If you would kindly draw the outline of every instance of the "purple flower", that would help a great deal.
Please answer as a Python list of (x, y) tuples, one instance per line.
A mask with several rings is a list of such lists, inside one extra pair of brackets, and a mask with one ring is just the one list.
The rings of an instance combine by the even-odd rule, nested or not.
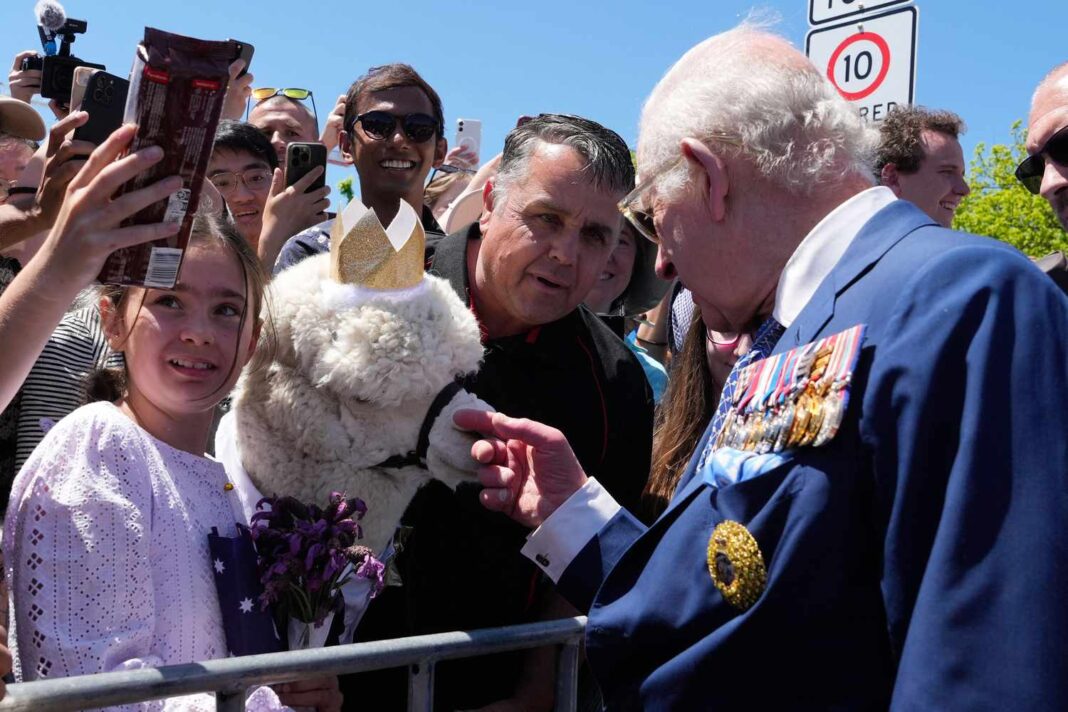
[(332, 492), (325, 508), (303, 503), (291, 497), (267, 497), (258, 502), (250, 530), (257, 549), (259, 573), (265, 590), (260, 598), (261, 606), (280, 605), (290, 615), (305, 621), (321, 621), (330, 610), (341, 604), (340, 587), (348, 577), (343, 574), (351, 563), (357, 575), (374, 581), (373, 595), (381, 591), (384, 568), (369, 548), (354, 544), (363, 534), (358, 522), (367, 511), (366, 503), (357, 498), (346, 498), (344, 493)]
[(381, 591), (384, 585), (384, 577), (385, 565), (379, 560), (372, 556), (368, 556), (356, 570), (357, 577), (368, 579), (372, 581), (372, 587), (371, 598), (376, 597)]

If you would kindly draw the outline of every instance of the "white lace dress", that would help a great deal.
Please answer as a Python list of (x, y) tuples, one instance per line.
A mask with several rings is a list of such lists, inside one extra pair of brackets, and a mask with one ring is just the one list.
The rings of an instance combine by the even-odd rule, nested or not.
[[(236, 535), (235, 518), (241, 516), (236, 493), (225, 491), (226, 475), (220, 463), (175, 449), (152, 437), (110, 403), (96, 403), (80, 408), (59, 422), (38, 446), (15, 479), (4, 529), (3, 547), (13, 611), (10, 635), (16, 678), (21, 681), (185, 663), (221, 657), (227, 654), (220, 609), (210, 567), (206, 535), (215, 527), (226, 536)], [(133, 705), (124, 710), (214, 710), (214, 697), (206, 694)], [(247, 700), (249, 710), (285, 710), (269, 688), (255, 688)]]

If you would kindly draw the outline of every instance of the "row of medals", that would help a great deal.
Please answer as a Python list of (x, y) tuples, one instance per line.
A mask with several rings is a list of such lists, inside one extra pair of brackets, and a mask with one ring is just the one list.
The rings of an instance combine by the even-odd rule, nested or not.
[(848, 390), (865, 326), (857, 325), (847, 330), (751, 364), (740, 374), (733, 401), (715, 446), (764, 453), (808, 446), (820, 446), (833, 439), (841, 424), (848, 400)]

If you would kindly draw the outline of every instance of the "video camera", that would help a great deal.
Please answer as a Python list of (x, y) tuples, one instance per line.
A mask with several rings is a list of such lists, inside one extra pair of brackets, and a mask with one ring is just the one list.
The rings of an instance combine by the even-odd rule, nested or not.
[[(22, 59), (21, 70), (42, 70), (41, 94), (43, 98), (53, 99), (65, 106), (70, 103), (74, 69), (81, 66), (104, 70), (105, 66), (84, 61), (72, 55), (70, 47), (78, 34), (84, 34), (87, 30), (87, 22), (83, 20), (68, 19), (62, 6), (57, 2), (42, 0), (35, 7), (38, 23), (38, 30), (45, 56), (36, 55)], [(57, 38), (60, 43), (57, 49)]]

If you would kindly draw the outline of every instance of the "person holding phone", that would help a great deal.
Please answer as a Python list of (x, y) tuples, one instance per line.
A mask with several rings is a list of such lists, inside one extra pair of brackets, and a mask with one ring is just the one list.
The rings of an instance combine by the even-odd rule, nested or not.
[(309, 191), (312, 183), (322, 179), (323, 168), (315, 167), (290, 187), (285, 184), (283, 171), (279, 165), (273, 147), (266, 137), (251, 124), (235, 121), (222, 121), (217, 130), (207, 176), (226, 203), (233, 221), (239, 232), (256, 251), (264, 265), (269, 269), (286, 240), (302, 230), (323, 220), (329, 204), (327, 199), (330, 189), (324, 185)]
[(279, 163), (284, 165), (288, 145), (293, 142), (314, 142), (318, 140), (317, 115), (302, 102), (313, 97), (311, 90), (295, 88), (272, 89), (268, 88), (258, 88), (250, 94), (256, 102), (248, 115), (248, 121), (266, 136), (274, 148)]

